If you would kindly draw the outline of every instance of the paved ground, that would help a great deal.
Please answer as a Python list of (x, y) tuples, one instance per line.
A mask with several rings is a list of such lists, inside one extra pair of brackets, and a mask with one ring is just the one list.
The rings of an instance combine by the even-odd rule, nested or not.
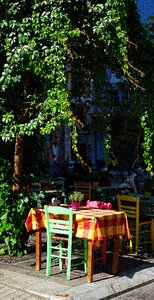
[[(12, 285), (12, 284), (7, 283), (3, 276), (2, 276), (0, 282), (0, 299), (9, 300), (17, 299), (22, 300), (37, 300), (46, 299), (43, 297), (44, 298), (36, 296), (33, 294), (26, 292), (25, 290), (18, 287), (19, 288), (14, 288)], [(3, 281), (2, 283), (1, 281), (2, 279)]]
[(58, 300), (62, 299), (73, 300), (104, 300), (113, 299), (124, 300), (129, 298), (129, 300), (152, 300), (154, 291), (154, 258), (153, 254), (143, 257), (136, 257), (132, 255), (121, 255), (119, 263), (119, 271), (116, 277), (111, 274), (112, 262), (112, 253), (108, 253), (107, 258), (107, 267), (103, 270), (100, 263), (97, 264), (94, 271), (94, 283), (88, 284), (83, 270), (73, 270), (71, 280), (67, 282), (65, 272), (60, 273), (56, 265), (54, 268), (54, 276), (48, 278), (45, 276), (46, 258), (46, 253), (43, 251), (42, 262), (42, 268), (40, 272), (35, 271), (35, 253), (32, 253), (18, 260), (14, 259), (8, 262), (8, 261), (0, 258), (0, 299), (9, 300), (13, 299), (18, 300), (30, 299), (31, 300), (43, 299)]
[(153, 300), (154, 298), (154, 283), (150, 283), (148, 284), (147, 284), (141, 287), (138, 287), (138, 288), (126, 293), (122, 295), (118, 295), (115, 299), (120, 300)]

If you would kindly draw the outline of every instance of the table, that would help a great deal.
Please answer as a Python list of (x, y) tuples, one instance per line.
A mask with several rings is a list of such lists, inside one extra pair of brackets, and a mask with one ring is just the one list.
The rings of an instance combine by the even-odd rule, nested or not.
[[(87, 281), (90, 283), (93, 279), (93, 252), (94, 246), (97, 246), (99, 242), (104, 240), (106, 238), (114, 238), (114, 247), (113, 262), (112, 273), (115, 274), (117, 273), (118, 261), (118, 257), (119, 249), (121, 245), (120, 241), (120, 237), (123, 236), (130, 238), (128, 223), (126, 214), (122, 211), (109, 210), (97, 209), (82, 209), (82, 208), (76, 211), (73, 211), (73, 222), (75, 237), (88, 239), (88, 268)], [(44, 209), (35, 208), (31, 208), (26, 220), (25, 225), (28, 232), (32, 230), (36, 230), (36, 270), (40, 270), (41, 266), (41, 229), (46, 228), (46, 225)]]

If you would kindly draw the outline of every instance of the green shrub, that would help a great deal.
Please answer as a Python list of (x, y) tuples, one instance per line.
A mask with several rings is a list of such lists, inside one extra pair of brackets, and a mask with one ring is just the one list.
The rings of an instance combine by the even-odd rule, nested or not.
[(36, 206), (36, 201), (35, 203), (34, 197), (31, 193), (24, 190), (18, 192), (12, 191), (11, 166), (8, 161), (3, 161), (2, 167), (1, 165), (0, 170), (0, 243), (1, 245), (0, 250), (0, 254), (17, 255), (22, 255), (26, 253), (26, 246), (27, 242), (28, 234), (25, 227), (25, 221), (30, 208), (31, 206)]

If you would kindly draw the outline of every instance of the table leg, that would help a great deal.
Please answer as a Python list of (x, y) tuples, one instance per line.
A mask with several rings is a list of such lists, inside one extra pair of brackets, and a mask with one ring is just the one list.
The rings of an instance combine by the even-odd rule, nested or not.
[(36, 230), (36, 269), (37, 271), (41, 269), (41, 230)]
[(121, 246), (121, 241), (120, 237), (116, 237), (114, 241), (114, 248), (113, 257), (113, 261), (112, 274), (114, 275), (118, 274), (117, 273), (119, 258), (119, 250)]
[(93, 248), (92, 241), (90, 240), (88, 240), (88, 266), (87, 279), (88, 283), (91, 283), (93, 280)]

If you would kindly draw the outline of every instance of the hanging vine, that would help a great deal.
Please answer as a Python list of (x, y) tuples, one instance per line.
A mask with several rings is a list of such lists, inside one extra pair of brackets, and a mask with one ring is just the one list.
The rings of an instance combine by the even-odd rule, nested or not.
[[(73, 140), (73, 150), (77, 153), (77, 124), (74, 119), (70, 103), (72, 98), (76, 100), (82, 98), (91, 99), (91, 94), (96, 106), (98, 100), (102, 101), (104, 106), (108, 107), (107, 102), (102, 99), (103, 92), (109, 83), (109, 78), (101, 79), (102, 74), (101, 69), (105, 72), (106, 68), (110, 68), (120, 79), (123, 75), (135, 85), (138, 76), (144, 76), (138, 67), (134, 66), (134, 62), (129, 55), (129, 44), (131, 43), (128, 17), (131, 5), (136, 5), (136, 1), (122, 0), (89, 1), (81, 0), (68, 1), (64, 0), (45, 0), (40, 1), (36, 0), (30, 0), (27, 4), (27, 0), (15, 1), (0, 0), (1, 8), (0, 22), (1, 28), (1, 45), (0, 54), (1, 70), (0, 83), (1, 91), (0, 96), (3, 100), (1, 107), (0, 133), (4, 141), (10, 141), (15, 140), (17, 134), (22, 136), (27, 135), (31, 136), (38, 131), (43, 135), (48, 134), (67, 121), (73, 127), (71, 135)], [(68, 90), (68, 76), (66, 65), (71, 63), (72, 80), (73, 84), (69, 94)], [(96, 99), (91, 88), (91, 81), (96, 79), (95, 75), (97, 75), (98, 80), (93, 89), (100, 89), (100, 98)], [(110, 129), (107, 124), (107, 133), (105, 141), (106, 150), (109, 150), (111, 139)]]
[(154, 133), (151, 129), (148, 124), (148, 120), (149, 118), (147, 110), (144, 115), (141, 118), (141, 126), (143, 130), (144, 134), (144, 142), (142, 144), (143, 152), (143, 156), (145, 164), (147, 165), (146, 170), (149, 172), (151, 172), (153, 167), (153, 158), (151, 152), (153, 137)]

